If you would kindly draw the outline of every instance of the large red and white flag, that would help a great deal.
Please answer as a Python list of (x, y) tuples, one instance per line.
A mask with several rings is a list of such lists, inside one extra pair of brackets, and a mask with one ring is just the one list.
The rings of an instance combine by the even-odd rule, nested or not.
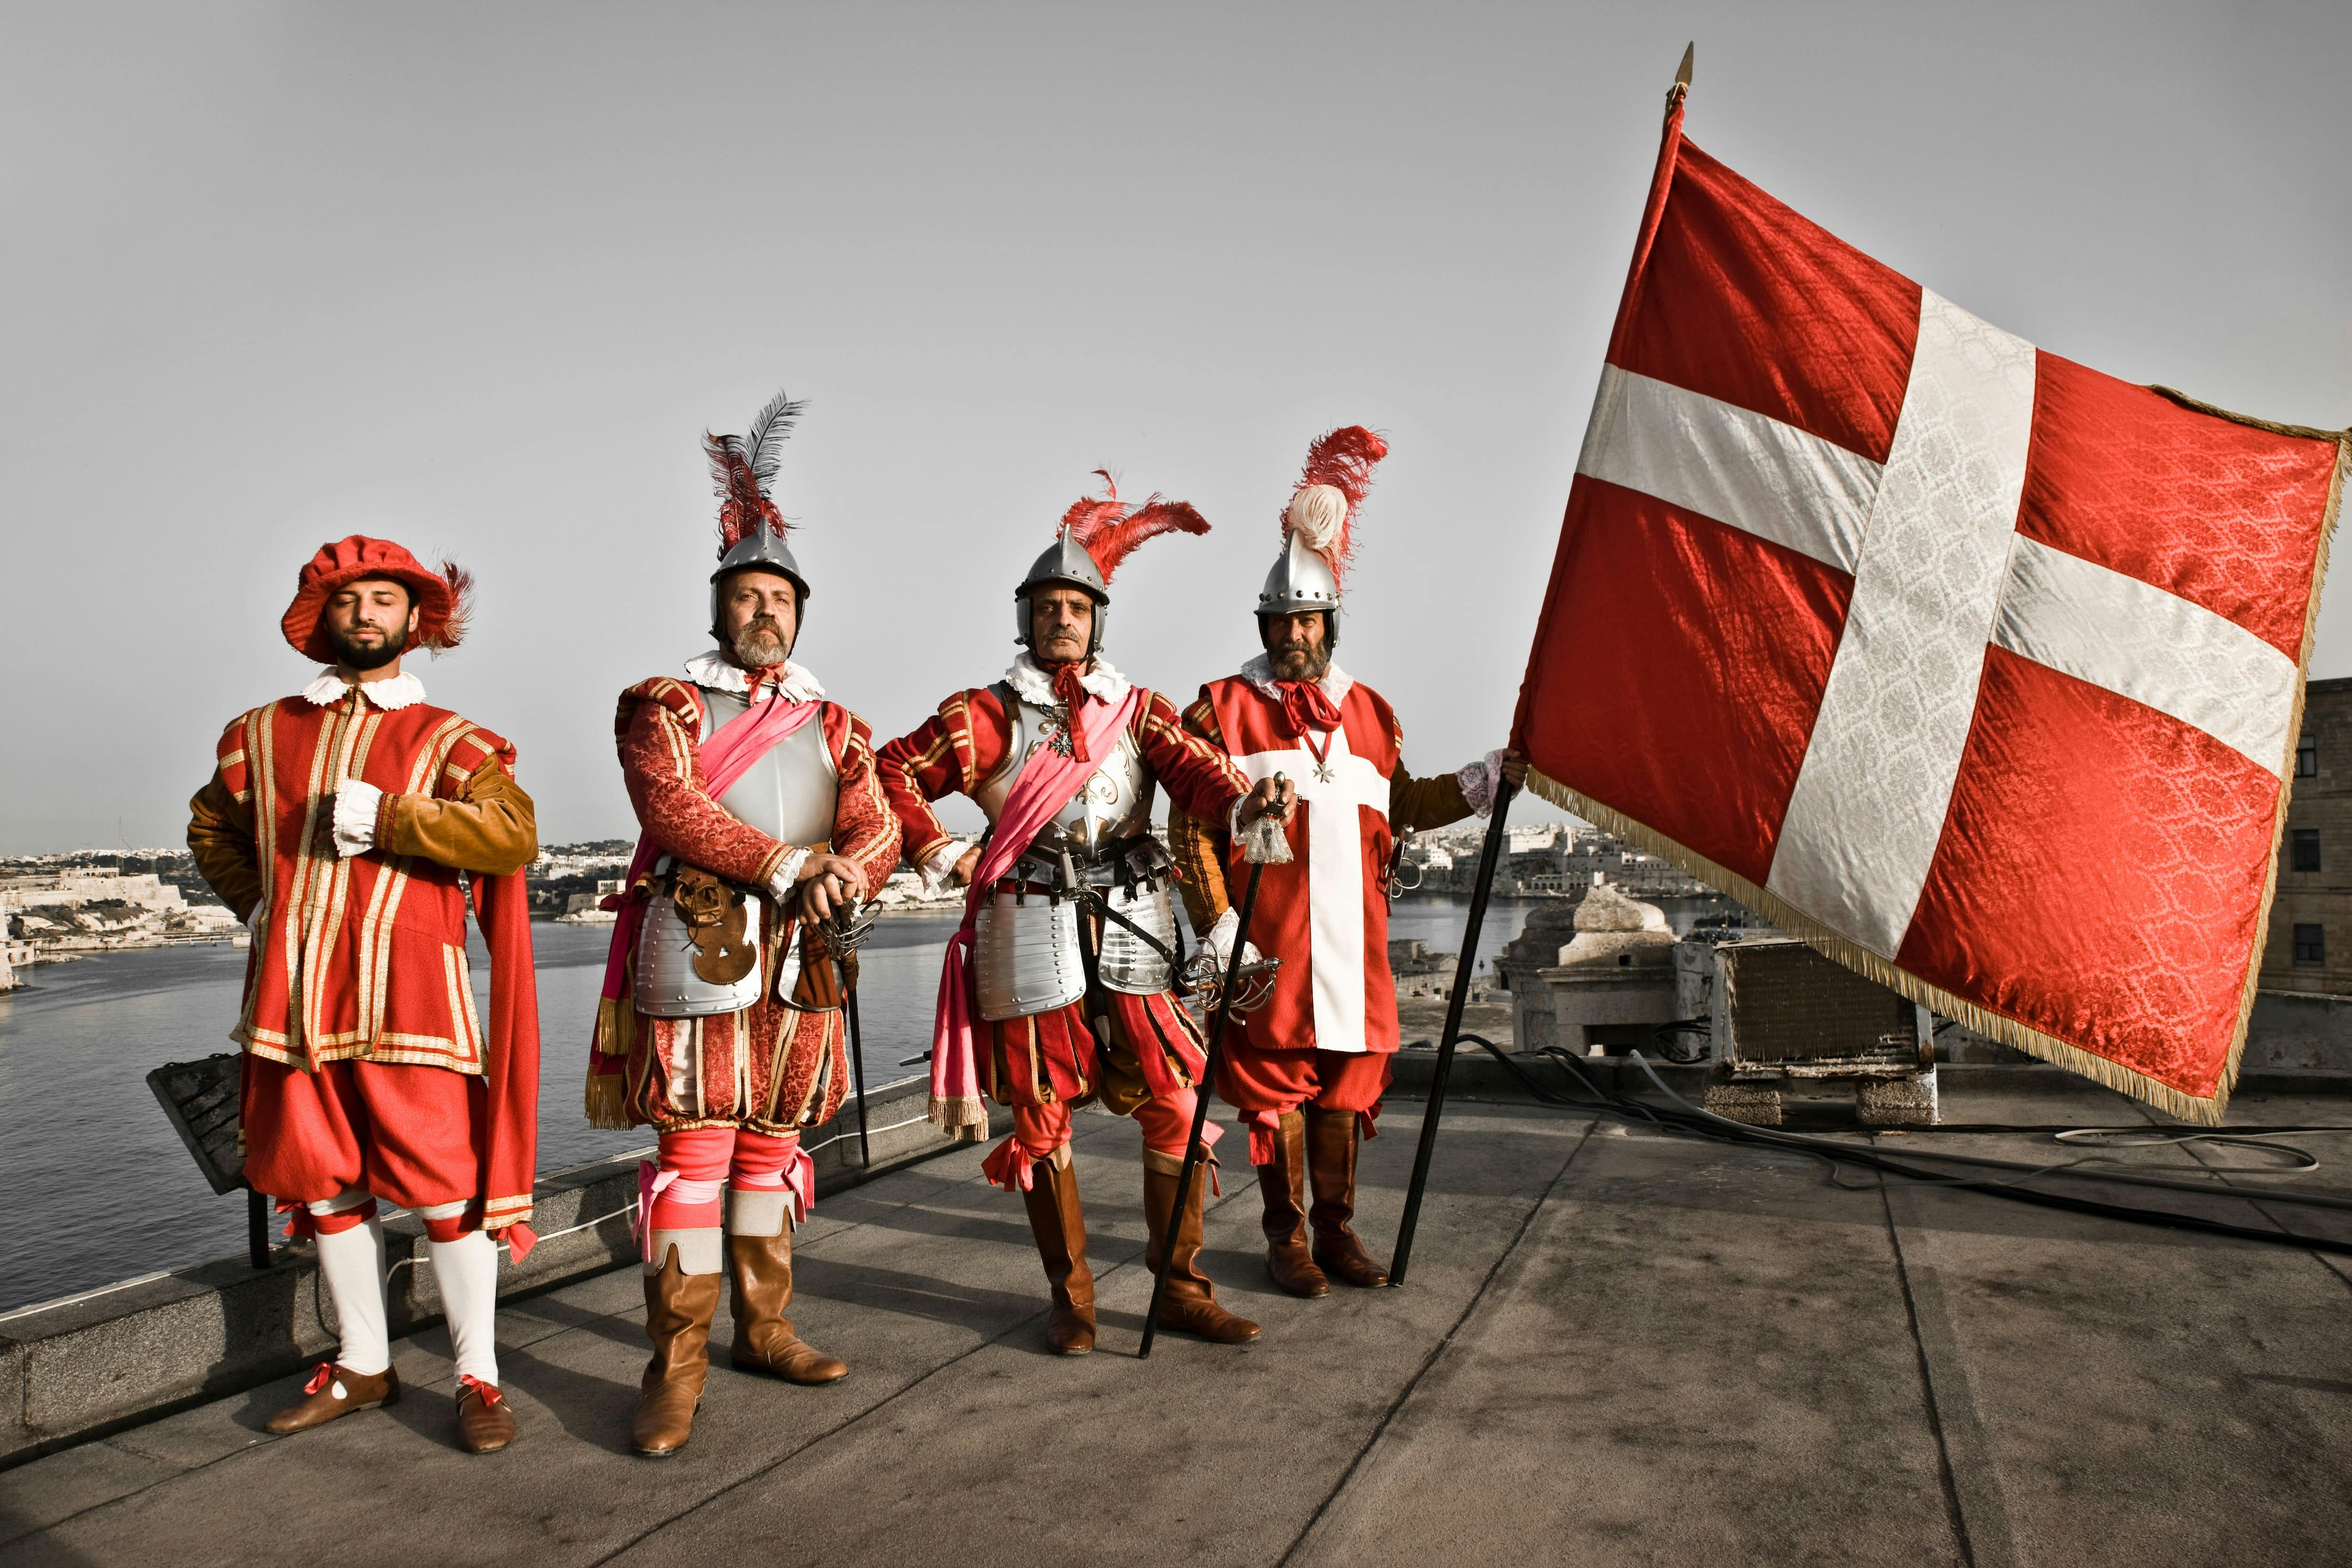
[(1673, 110), (1576, 475), (1514, 730), (1549, 799), (1678, 863), (1847, 964), (1984, 1033), (2196, 1121), (2218, 1121), (2234, 1078), (2259, 967), (2320, 580), (2347, 457), (2343, 436), (2249, 420), (2086, 370), (2001, 330), (1842, 243), (1683, 140), (1680, 105)]

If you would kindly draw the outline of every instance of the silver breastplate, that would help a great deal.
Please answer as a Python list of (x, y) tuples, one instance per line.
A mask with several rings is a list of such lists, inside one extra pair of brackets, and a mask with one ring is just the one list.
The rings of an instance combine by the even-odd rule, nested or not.
[[(742, 822), (786, 844), (802, 847), (829, 842), (835, 830), (838, 782), (821, 717), (812, 717), (790, 736), (772, 748), (717, 798), (720, 806)], [(699, 687), (706, 704), (702, 741), (747, 710), (746, 701), (739, 695)]]
[[(1112, 752), (1052, 821), (1075, 849), (1094, 858), (1118, 840), (1134, 837), (1147, 830), (1154, 798), (1154, 784), (1130, 732), (1122, 726)], [(1053, 711), (1017, 699), (1008, 706), (1010, 732), (1005, 761), (973, 796), (992, 823), (997, 819), (1014, 779), (1032, 753), (1061, 738), (1062, 723)]]

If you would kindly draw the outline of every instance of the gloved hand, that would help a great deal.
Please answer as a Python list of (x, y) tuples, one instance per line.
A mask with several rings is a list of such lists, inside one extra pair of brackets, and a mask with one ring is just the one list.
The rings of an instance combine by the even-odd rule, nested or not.
[[(1230, 905), (1213, 925), (1202, 940), (1204, 949), (1213, 954), (1221, 973), (1229, 966), (1233, 942), (1239, 930), (1238, 911)], [(1242, 962), (1245, 964), (1262, 962), (1262, 955), (1253, 943), (1244, 942)]]

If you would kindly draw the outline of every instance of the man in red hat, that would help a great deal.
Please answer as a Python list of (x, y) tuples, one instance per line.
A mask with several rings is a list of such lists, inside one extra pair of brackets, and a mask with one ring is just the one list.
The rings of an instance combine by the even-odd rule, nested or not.
[[(1148, 1268), (1170, 1256), (1160, 1325), (1229, 1344), (1256, 1339), (1259, 1326), (1223, 1309), (1196, 1261), (1202, 1243), (1202, 1182), (1172, 1237), (1167, 1232), (1205, 1058), (1200, 1031), (1174, 996), (1172, 867), (1149, 831), (1155, 785), (1162, 783), (1189, 813), (1233, 825), (1289, 811), (1286, 794), (1270, 779), (1253, 793), (1222, 753), (1184, 731), (1166, 698), (1129, 684), (1100, 654), (1111, 574), (1137, 543), (1167, 531), (1205, 533), (1208, 523), (1186, 502), (1119, 503), (1115, 491), (1070, 507), (1056, 540), (1015, 589), (1016, 639), (1026, 646), (1000, 684), (953, 693), (919, 730), (883, 747), (879, 770), (916, 863), (931, 884), (970, 886), (964, 924), (950, 944), (935, 1029), (930, 1115), (959, 1138), (985, 1135), (982, 1090), (1013, 1110), (1013, 1133), (983, 1164), (992, 1182), (1023, 1193), (1054, 1300), (1045, 1339), (1057, 1354), (1086, 1354), (1096, 1337), (1094, 1289), (1069, 1143), (1072, 1109), (1096, 1100), (1142, 1125)], [(966, 849), (948, 837), (929, 803), (951, 793), (973, 798), (992, 824), (983, 847)]]
[[(457, 1443), (471, 1453), (500, 1449), (515, 1436), (515, 1419), (499, 1384), (493, 1327), (499, 1237), (520, 1256), (530, 1246), (539, 1040), (524, 868), (538, 854), (532, 803), (513, 779), (514, 750), (502, 738), (425, 700), (422, 682), (401, 668), (407, 649), (454, 647), (464, 634), (468, 578), (454, 565), (429, 571), (398, 544), (355, 535), (320, 548), (303, 571), (281, 629), (291, 647), (328, 668), (299, 693), (251, 710), (228, 725), (218, 742), (215, 773), (192, 801), (188, 841), (200, 873), (254, 931), (240, 1019), (231, 1036), (245, 1047), (242, 1118), (247, 1181), (293, 1215), (289, 1233), (315, 1236), (320, 1279), (339, 1315), (340, 1350), (268, 1428), (288, 1434), (398, 1399), (401, 1385), (390, 1364), (380, 1201), (410, 1210), (422, 1219), (456, 1353)], [(493, 962), (487, 1027), (471, 993), (462, 875)]]
[(658, 1156), (641, 1170), (640, 1230), (650, 1359), (631, 1436), (638, 1454), (667, 1458), (688, 1443), (707, 1379), (709, 1335), (724, 1278), (733, 1274), (734, 1367), (801, 1384), (825, 1384), (846, 1374), (845, 1363), (800, 1340), (787, 1313), (795, 1289), (791, 1232), (813, 1204), (813, 1162), (800, 1145), (801, 1130), (834, 1117), (851, 1082), (842, 993), (856, 973), (833, 954), (823, 921), (876, 889), (898, 860), (900, 833), (877, 783), (868, 728), (792, 658), (810, 592), (768, 488), (800, 405), (779, 394), (755, 418), (748, 435), (704, 437), (720, 500), (720, 558), (711, 576), (710, 627), (719, 646), (622, 693), (615, 725), (622, 769), (643, 829), (612, 944), (586, 1089), (589, 1118), (598, 1127), (654, 1126)]
[[(1259, 1174), (1270, 1276), (1282, 1289), (1303, 1298), (1327, 1295), (1329, 1277), (1363, 1288), (1388, 1282), (1352, 1228), (1359, 1138), (1376, 1116), (1400, 1037), (1389, 960), (1387, 883), (1393, 834), (1439, 826), (1489, 809), (1500, 778), (1518, 784), (1527, 765), (1514, 752), (1496, 752), (1453, 774), (1415, 780), (1402, 767), (1402, 728), (1386, 700), (1330, 661), (1355, 514), (1387, 445), (1373, 431), (1349, 426), (1318, 438), (1283, 517), (1284, 548), (1257, 598), (1256, 614), (1264, 652), (1234, 676), (1207, 683), (1184, 721), (1255, 780), (1283, 773), (1295, 781), (1305, 807), (1290, 828), (1292, 858), (1263, 872), (1249, 945), (1282, 961), (1270, 999), (1237, 1023), (1223, 1044), (1216, 1091), (1250, 1121), (1250, 1160)], [(1227, 875), (1242, 872), (1240, 847), (1217, 819), (1171, 812), (1171, 847), (1184, 872), (1187, 910), (1213, 952), (1228, 952), (1236, 918), (1227, 902)]]

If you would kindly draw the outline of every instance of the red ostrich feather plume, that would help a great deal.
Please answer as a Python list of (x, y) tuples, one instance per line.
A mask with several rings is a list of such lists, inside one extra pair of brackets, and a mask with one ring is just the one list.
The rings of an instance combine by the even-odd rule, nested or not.
[(719, 521), (721, 554), (760, 529), (779, 536), (790, 529), (776, 506), (763, 491), (742, 448), (740, 439), (733, 436), (714, 437), (707, 434), (704, 442), (717, 494), (721, 501)]
[(1128, 555), (1147, 540), (1173, 531), (1197, 535), (1208, 532), (1210, 524), (1189, 501), (1163, 501), (1155, 494), (1140, 506), (1130, 508), (1118, 500), (1115, 482), (1106, 469), (1097, 469), (1106, 481), (1107, 496), (1100, 498), (1083, 498), (1067, 509), (1061, 531), (1086, 550), (1108, 584)]
[[(1356, 514), (1369, 492), (1374, 468), (1389, 454), (1386, 440), (1367, 427), (1352, 426), (1337, 428), (1318, 437), (1312, 445), (1292, 500), (1311, 487), (1327, 486), (1339, 491), (1346, 500), (1345, 516), (1336, 526), (1307, 533), (1303, 542), (1324, 556), (1337, 576), (1343, 576), (1353, 554), (1353, 526)], [(1290, 503), (1286, 501), (1282, 520), (1286, 542), (1297, 526)]]
[(452, 561), (444, 560), (441, 564), (441, 574), (449, 589), (449, 607), (436, 627), (427, 627), (420, 624), (420, 642), (436, 654), (457, 647), (469, 630), (475, 581), (471, 573)]
[(779, 538), (792, 529), (768, 494), (779, 469), (782, 446), (807, 405), (780, 390), (754, 416), (747, 437), (705, 435), (703, 442), (717, 493), (722, 503), (719, 517), (721, 555), (759, 529)]

